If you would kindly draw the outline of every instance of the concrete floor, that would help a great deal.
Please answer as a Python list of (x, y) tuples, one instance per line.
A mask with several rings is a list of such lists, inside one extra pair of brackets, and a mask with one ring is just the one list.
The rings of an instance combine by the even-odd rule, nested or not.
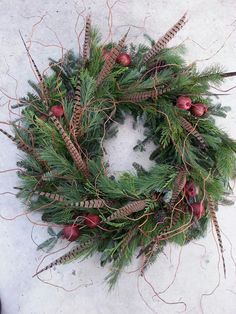
[[(31, 277), (44, 254), (38, 251), (32, 239), (38, 244), (47, 238), (46, 227), (33, 226), (31, 221), (40, 223), (40, 215), (20, 216), (14, 220), (9, 219), (24, 212), (24, 206), (10, 194), (0, 194), (0, 214), (10, 220), (0, 219), (1, 232), (0, 241), (0, 295), (3, 305), (3, 314), (47, 314), (52, 313), (75, 314), (110, 314), (179, 313), (185, 310), (183, 304), (166, 304), (165, 302), (185, 302), (187, 306), (185, 313), (226, 314), (236, 314), (236, 265), (232, 257), (236, 257), (236, 236), (235, 229), (236, 215), (235, 206), (220, 208), (218, 216), (223, 235), (228, 277), (224, 279), (215, 240), (210, 227), (207, 237), (183, 248), (168, 246), (165, 252), (146, 274), (157, 292), (164, 292), (155, 298), (154, 291), (143, 279), (137, 279), (137, 273), (124, 273), (115, 290), (109, 293), (103, 279), (109, 270), (109, 266), (100, 269), (97, 256), (82, 262), (75, 262), (65, 266), (57, 267), (52, 273), (46, 272), (41, 278), (58, 287), (53, 287)], [(187, 61), (203, 60), (198, 66), (219, 62), (229, 71), (236, 70), (236, 0), (213, 0), (209, 1), (185, 0), (130, 0), (118, 2), (113, 9), (113, 38), (117, 39), (132, 24), (129, 41), (141, 41), (144, 30), (157, 39), (187, 10), (189, 15), (189, 21), (182, 32), (173, 40), (172, 44), (179, 43), (185, 40), (188, 50)], [(18, 33), (19, 28), (25, 37), (33, 39), (31, 51), (41, 71), (47, 67), (48, 56), (58, 58), (61, 54), (60, 44), (67, 49), (78, 49), (75, 27), (78, 12), (84, 8), (82, 2), (64, 1), (0, 0), (0, 36), (1, 40), (0, 73), (1, 106), (0, 121), (6, 121), (17, 116), (9, 111), (6, 94), (15, 99), (24, 95), (28, 89), (27, 80), (34, 77)], [(18, 157), (16, 148), (4, 137), (0, 135), (0, 171), (14, 168)], [(91, 10), (94, 22), (101, 28), (105, 39), (108, 33), (107, 12), (106, 1), (88, 1), (86, 3), (86, 8)], [(235, 89), (232, 89), (229, 96), (222, 96), (220, 100), (225, 105), (232, 105), (232, 110), (225, 121), (219, 120), (219, 124), (236, 139), (236, 109), (235, 105), (236, 97)], [(122, 138), (111, 157), (113, 170), (121, 170), (128, 167), (136, 157), (128, 150), (124, 152), (123, 160), (131, 161), (123, 165), (115, 156), (127, 143)], [(1, 173), (0, 193), (8, 191), (14, 192), (13, 186), (17, 185), (16, 170)], [(236, 85), (236, 78), (225, 81), (224, 90)], [(138, 261), (134, 260), (128, 271), (136, 270)], [(77, 29), (78, 32), (83, 22), (80, 18)], [(132, 132), (128, 122), (125, 130)]]

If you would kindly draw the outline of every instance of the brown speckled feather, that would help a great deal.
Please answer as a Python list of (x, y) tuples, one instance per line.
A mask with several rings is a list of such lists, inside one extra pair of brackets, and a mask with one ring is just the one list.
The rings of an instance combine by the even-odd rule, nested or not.
[(7, 132), (0, 128), (0, 132), (7, 136), (9, 139), (17, 145), (17, 148), (33, 156), (37, 161), (41, 163), (40, 159), (37, 153), (34, 148), (26, 144), (22, 139), (18, 138), (16, 138), (11, 135)]
[(50, 118), (61, 135), (70, 154), (76, 166), (81, 172), (84, 176), (86, 178), (88, 178), (89, 174), (87, 166), (85, 162), (84, 162), (80, 153), (76, 148), (69, 137), (66, 133), (59, 121), (51, 112), (50, 115), (49, 113)]
[(97, 86), (99, 86), (108, 75), (111, 71), (116, 62), (116, 60), (123, 47), (128, 34), (128, 32), (127, 32), (118, 43), (117, 45), (113, 47), (109, 56), (105, 61), (103, 66), (98, 76), (96, 83)]
[(110, 202), (108, 201), (107, 203), (105, 200), (101, 199), (94, 199), (77, 202), (70, 202), (60, 195), (58, 194), (46, 192), (40, 191), (42, 192), (35, 191), (35, 194), (60, 202), (64, 202), (72, 207), (94, 208), (101, 208), (107, 206)]
[(78, 73), (77, 81), (77, 85), (75, 91), (74, 99), (73, 103), (74, 103), (73, 107), (73, 111), (71, 121), (71, 127), (76, 137), (77, 137), (79, 132), (79, 128), (82, 112), (83, 109), (82, 108), (80, 100), (81, 98), (81, 93), (80, 95), (81, 87), (80, 76)]
[(34, 277), (47, 270), (57, 265), (63, 264), (77, 257), (78, 253), (79, 253), (90, 246), (93, 242), (95, 240), (91, 239), (87, 241), (83, 243), (82, 243), (71, 250), (69, 252), (58, 258), (54, 261), (34, 274), (33, 277)]
[(89, 14), (86, 18), (85, 31), (84, 41), (83, 50), (83, 60), (86, 61), (89, 57), (90, 46), (91, 36), (91, 17)]
[(145, 55), (143, 59), (144, 63), (148, 61), (156, 55), (161, 49), (165, 48), (169, 41), (177, 34), (185, 24), (186, 22), (186, 13), (185, 13), (172, 28), (169, 29), (166, 34), (159, 39), (155, 44)]
[(127, 216), (132, 214), (133, 213), (143, 210), (146, 206), (146, 202), (144, 200), (140, 200), (138, 201), (134, 201), (118, 209), (105, 220), (106, 223), (106, 221), (108, 222), (117, 219), (123, 218)]
[(223, 244), (221, 236), (221, 234), (217, 218), (215, 208), (215, 204), (211, 196), (209, 194), (207, 198), (208, 202), (208, 208), (210, 216), (211, 219), (215, 229), (217, 237), (220, 250), (222, 259), (224, 274), (225, 278), (226, 276), (226, 268), (224, 256), (224, 251)]
[(183, 190), (186, 183), (186, 176), (187, 172), (185, 168), (183, 167), (181, 168), (180, 168), (174, 184), (174, 187), (172, 192), (172, 196), (169, 205), (171, 209), (175, 204), (177, 199), (179, 195)]
[(170, 91), (172, 89), (169, 87), (163, 87), (161, 88), (159, 87), (150, 91), (144, 92), (137, 92), (129, 95), (123, 96), (124, 100), (134, 102), (141, 102), (146, 100), (150, 98), (154, 99), (158, 99), (157, 98), (165, 93)]
[(46, 108), (48, 109), (47, 89), (42, 76), (35, 62), (30, 53), (28, 48), (20, 31), (19, 32), (19, 33), (25, 48), (29, 58), (32, 63), (33, 67), (35, 71), (41, 86), (43, 97), (43, 99), (45, 103)]
[(180, 119), (180, 123), (181, 125), (187, 132), (191, 134), (199, 141), (203, 148), (206, 148), (206, 143), (205, 143), (203, 138), (199, 132), (197, 131), (195, 127), (193, 127), (191, 123), (184, 118), (182, 117), (178, 118)]

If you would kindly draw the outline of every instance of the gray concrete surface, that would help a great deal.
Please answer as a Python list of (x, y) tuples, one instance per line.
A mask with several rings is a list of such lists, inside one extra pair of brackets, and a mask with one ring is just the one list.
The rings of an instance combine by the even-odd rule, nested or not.
[[(186, 309), (180, 304), (168, 304), (164, 302), (185, 302), (187, 306), (185, 313), (197, 314), (202, 312), (206, 314), (236, 314), (236, 271), (234, 259), (236, 255), (236, 235), (235, 231), (236, 215), (235, 207), (221, 207), (218, 216), (223, 235), (228, 278), (224, 279), (214, 236), (210, 227), (207, 237), (182, 248), (167, 246), (165, 252), (148, 271), (146, 276), (157, 292), (164, 292), (155, 297), (152, 289), (143, 279), (137, 278), (137, 273), (131, 272), (139, 266), (136, 259), (122, 276), (115, 290), (109, 293), (103, 279), (109, 270), (109, 266), (103, 268), (99, 267), (99, 256), (84, 261), (58, 267), (50, 273), (43, 274), (42, 278), (58, 287), (53, 287), (31, 277), (44, 254), (36, 250), (36, 246), (31, 238), (38, 244), (47, 237), (45, 227), (36, 226), (32, 229), (32, 221), (40, 224), (40, 215), (20, 216), (13, 220), (9, 219), (24, 212), (24, 206), (10, 194), (0, 195), (0, 214), (10, 220), (0, 219), (0, 295), (3, 305), (3, 314), (47, 314), (52, 313), (75, 314), (114, 314), (179, 313)], [(141, 41), (144, 30), (156, 39), (161, 35), (187, 10), (189, 15), (189, 22), (181, 33), (173, 40), (172, 45), (185, 41), (188, 48), (187, 61), (204, 60), (198, 63), (200, 67), (217, 61), (223, 64), (226, 70), (236, 70), (236, 2), (232, 0), (213, 0), (209, 1), (185, 0), (129, 0), (117, 2), (113, 9), (113, 38), (117, 39), (131, 23), (130, 41)], [(15, 99), (24, 95), (28, 89), (27, 80), (34, 77), (18, 33), (19, 28), (27, 40), (32, 35), (33, 42), (31, 51), (41, 71), (47, 67), (47, 60), (49, 56), (57, 58), (61, 55), (60, 42), (65, 49), (78, 49), (75, 27), (78, 12), (83, 9), (83, 2), (66, 1), (0, 0), (0, 36), (1, 40), (0, 69), (0, 98), (1, 102), (0, 121), (5, 121), (17, 116), (9, 111), (6, 94)], [(16, 148), (4, 137), (0, 135), (0, 171), (14, 168), (18, 157)], [(108, 33), (107, 9), (105, 1), (89, 1), (85, 2), (86, 8), (91, 10), (94, 22), (101, 28), (105, 39)], [(230, 95), (220, 97), (223, 104), (233, 106), (226, 121), (219, 120), (218, 124), (236, 138), (236, 109), (235, 104), (236, 98), (235, 89), (231, 89)], [(113, 170), (120, 170), (129, 167), (134, 157), (129, 150), (124, 151), (124, 159), (128, 163), (121, 165), (119, 158), (114, 157), (129, 142), (125, 141), (125, 129), (123, 131), (124, 138), (113, 144), (109, 157), (112, 162)], [(0, 192), (13, 191), (13, 186), (17, 185), (16, 171), (0, 173)], [(224, 83), (223, 90), (236, 85), (236, 79), (230, 78)], [(127, 132), (132, 133), (129, 123), (125, 127)], [(83, 22), (80, 18), (77, 29), (78, 32)], [(134, 134), (132, 138), (141, 136)], [(41, 23), (37, 24), (43, 16)]]

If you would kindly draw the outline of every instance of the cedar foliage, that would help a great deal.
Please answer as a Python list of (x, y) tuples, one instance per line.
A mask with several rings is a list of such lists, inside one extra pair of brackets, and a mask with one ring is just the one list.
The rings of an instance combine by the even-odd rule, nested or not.
[[(43, 221), (60, 225), (74, 224), (75, 217), (83, 217), (88, 213), (98, 214), (102, 222), (97, 228), (89, 229), (80, 221), (83, 227), (75, 249), (48, 265), (39, 272), (77, 257), (87, 256), (97, 251), (101, 253), (101, 266), (112, 261), (113, 267), (107, 278), (111, 288), (114, 285), (123, 267), (129, 263), (139, 247), (144, 247), (140, 254), (147, 254), (145, 265), (154, 261), (168, 240), (182, 245), (204, 234), (210, 215), (216, 227), (221, 251), (223, 248), (215, 213), (205, 196), (209, 194), (216, 204), (225, 199), (225, 194), (230, 191), (229, 179), (236, 176), (236, 143), (224, 132), (215, 125), (214, 116), (225, 117), (228, 108), (215, 103), (209, 92), (211, 85), (219, 85), (223, 80), (224, 76), (220, 66), (209, 67), (201, 72), (197, 69), (195, 64), (187, 65), (183, 57), (184, 46), (169, 48), (162, 45), (156, 50), (142, 44), (125, 46), (126, 34), (118, 44), (110, 43), (104, 48), (100, 42), (101, 36), (96, 28), (90, 28), (90, 20), (87, 20), (84, 54), (86, 60), (70, 51), (60, 62), (50, 60), (53, 74), (42, 78), (43, 82), (30, 84), (34, 89), (34, 93), (29, 93), (13, 108), (22, 107), (22, 118), (18, 124), (12, 123), (16, 137), (10, 137), (4, 130), (0, 131), (21, 147), (25, 153), (17, 164), (22, 169), (19, 173), (20, 181), (18, 196), (27, 201), (28, 209), (33, 211), (41, 208)], [(136, 164), (137, 174), (125, 173), (117, 179), (107, 176), (102, 157), (101, 138), (114, 136), (111, 119), (118, 122), (122, 121), (127, 113), (132, 114), (134, 118), (142, 117), (146, 128), (146, 139), (134, 149), (144, 148), (146, 143), (152, 141), (157, 145), (150, 157), (156, 163), (149, 171)], [(189, 202), (183, 192), (185, 180), (194, 182), (199, 191), (197, 197), (203, 204), (206, 210), (196, 224), (189, 210)], [(202, 102), (208, 106), (208, 112), (201, 118), (195, 118), (187, 111), (180, 110), (175, 106), (176, 100), (179, 95), (191, 95), (192, 102)], [(120, 50), (130, 53), (132, 62), (128, 68), (114, 62)], [(59, 121), (49, 113), (50, 107), (63, 103), (64, 115)], [(101, 49), (111, 49), (111, 57), (104, 61)], [(76, 122), (76, 133), (70, 139), (71, 121)], [(184, 24), (182, 20), (174, 26), (174, 32)], [(48, 244), (54, 243), (57, 236), (53, 235)], [(168, 32), (163, 38), (163, 43), (167, 43)], [(151, 62), (147, 57), (151, 51)], [(47, 90), (47, 98), (45, 101), (45, 90)], [(145, 55), (147, 63), (143, 63)]]

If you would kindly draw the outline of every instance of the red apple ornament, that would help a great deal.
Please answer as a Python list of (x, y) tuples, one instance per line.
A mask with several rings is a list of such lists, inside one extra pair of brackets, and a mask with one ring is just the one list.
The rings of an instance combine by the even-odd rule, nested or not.
[(87, 215), (86, 216), (84, 222), (87, 227), (92, 228), (96, 228), (99, 223), (100, 223), (100, 219), (98, 215), (94, 214), (89, 214)]
[(204, 207), (202, 203), (203, 202), (195, 202), (197, 203), (193, 203), (190, 205), (190, 209), (194, 216), (198, 219), (200, 219), (204, 213), (205, 211)]
[(125, 67), (129, 66), (131, 62), (131, 58), (129, 54), (125, 53), (120, 53), (117, 57), (116, 62), (121, 65)]
[(193, 104), (190, 110), (192, 114), (193, 115), (197, 117), (201, 117), (202, 116), (207, 112), (208, 108), (205, 104), (199, 103), (195, 103), (197, 104)]
[(195, 185), (194, 182), (190, 181), (188, 181), (185, 186), (184, 189), (185, 195), (188, 197), (195, 197), (197, 194), (197, 190)]
[(80, 231), (78, 227), (74, 225), (68, 225), (64, 227), (63, 232), (64, 237), (69, 241), (75, 241), (80, 235)]
[(52, 106), (50, 110), (56, 118), (57, 116), (58, 118), (63, 116), (64, 115), (64, 111), (63, 106), (59, 105), (56, 105)]
[(185, 96), (180, 96), (177, 98), (176, 105), (177, 107), (182, 110), (189, 110), (191, 108), (192, 104), (191, 99), (189, 97)]

